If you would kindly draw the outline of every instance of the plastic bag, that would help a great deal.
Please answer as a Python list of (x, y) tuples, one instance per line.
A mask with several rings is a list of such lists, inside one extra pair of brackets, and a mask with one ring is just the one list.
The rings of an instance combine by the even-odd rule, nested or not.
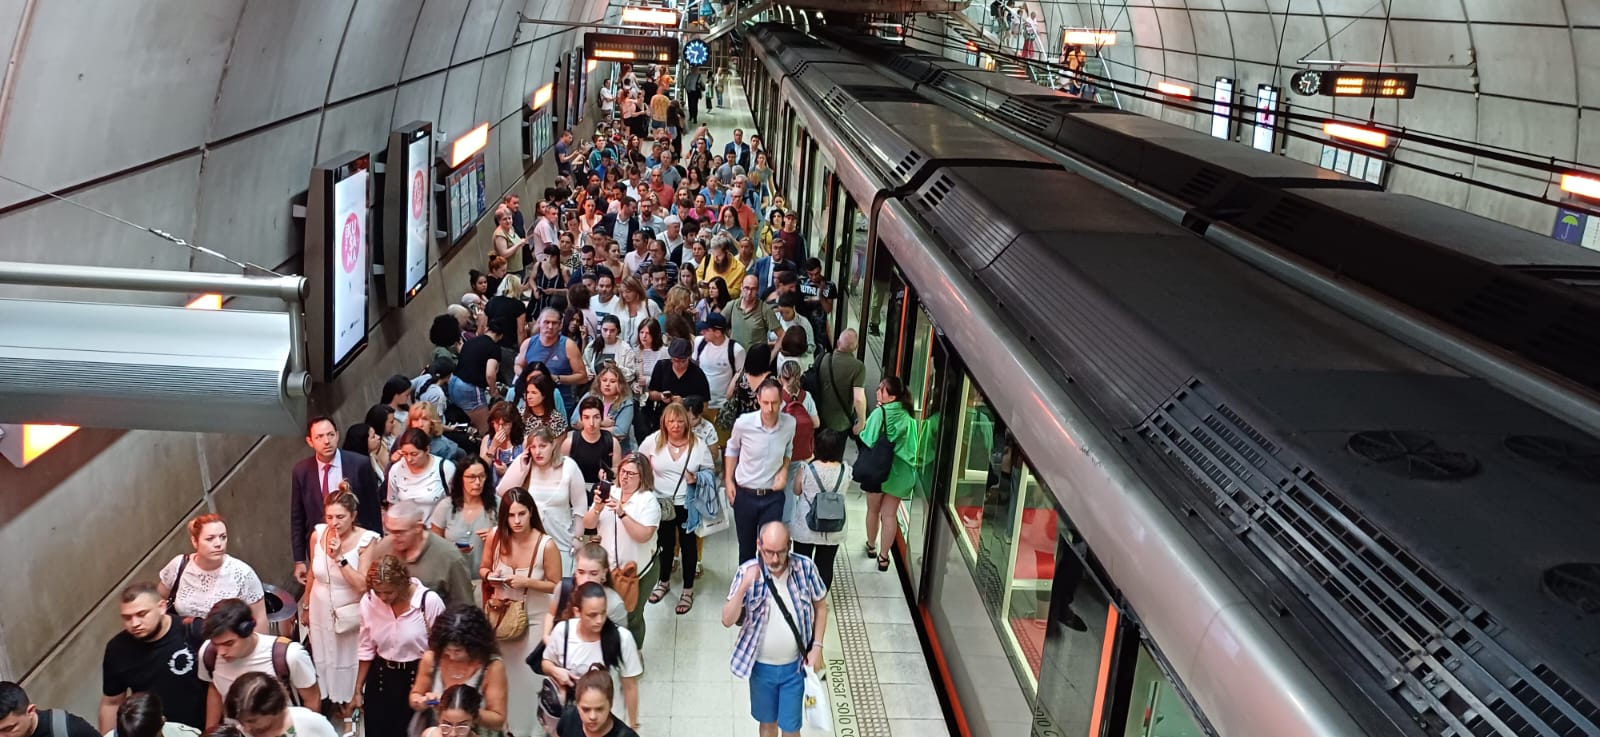
[(818, 674), (806, 665), (803, 670), (805, 675), (803, 704), (804, 710), (804, 722), (806, 726), (828, 733), (832, 732), (832, 721), (825, 687)]

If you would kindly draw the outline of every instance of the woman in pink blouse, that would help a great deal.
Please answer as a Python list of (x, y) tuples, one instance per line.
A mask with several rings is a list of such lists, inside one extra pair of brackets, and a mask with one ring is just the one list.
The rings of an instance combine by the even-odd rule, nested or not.
[(390, 555), (377, 560), (368, 571), (368, 591), (361, 601), (359, 666), (354, 706), (360, 706), (365, 714), (366, 734), (372, 737), (404, 737), (412, 716), (408, 699), (421, 656), (428, 648), (429, 631), (434, 621), (445, 608), (441, 597), (410, 576), (400, 558)]

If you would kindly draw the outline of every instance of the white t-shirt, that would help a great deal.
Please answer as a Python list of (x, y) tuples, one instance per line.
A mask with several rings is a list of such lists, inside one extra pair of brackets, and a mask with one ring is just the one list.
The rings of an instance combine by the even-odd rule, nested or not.
[(620, 295), (614, 295), (610, 301), (601, 301), (598, 297), (594, 297), (591, 301), (591, 307), (596, 314), (601, 316), (611, 314), (618, 314), (622, 308), (623, 303)]
[(733, 341), (733, 362), (729, 363), (729, 353), (728, 346), (732, 339), (725, 337), (723, 345), (710, 344), (704, 336), (694, 338), (694, 356), (707, 379), (711, 395), (708, 399), (707, 406), (713, 408), (721, 408), (726, 400), (726, 391), (730, 383), (745, 362), (745, 349)]
[(320, 714), (305, 707), (291, 706), (289, 709), (294, 737), (340, 737), (330, 721)]
[[(653, 532), (645, 542), (637, 542), (624, 527), (624, 523), (609, 509), (603, 508), (597, 521), (600, 543), (607, 551), (614, 567), (620, 567), (629, 562), (636, 563), (641, 575), (655, 559), (657, 535)], [(640, 489), (622, 505), (628, 517), (638, 524), (653, 528), (659, 526), (661, 511), (654, 492), (648, 489)], [(620, 490), (614, 490), (612, 494), (621, 494)]]
[(670, 498), (676, 506), (685, 506), (696, 476), (700, 470), (713, 468), (710, 450), (706, 443), (697, 437), (692, 448), (675, 458), (665, 436), (658, 432), (646, 438), (640, 446), (639, 450), (650, 457), (657, 495), (662, 498)]
[[(389, 487), (388, 499), (391, 504), (407, 500), (419, 502), (429, 510), (442, 498), (448, 495), (448, 481), (454, 477), (454, 463), (430, 454), (428, 466), (422, 472), (414, 472), (403, 459), (393, 464), (390, 468), (387, 483)], [(441, 477), (441, 463), (443, 468)]]
[[(260, 579), (249, 565), (231, 556), (225, 556), (221, 566), (213, 571), (205, 571), (192, 560), (184, 570), (182, 583), (178, 586), (174, 605), (179, 615), (185, 617), (204, 617), (216, 603), (225, 599), (236, 598), (252, 604), (264, 598), (264, 592)], [(181, 555), (171, 560), (159, 573), (159, 579), (169, 592), (173, 591), (177, 572), (185, 556)]]
[[(265, 635), (256, 635), (256, 647), (251, 653), (233, 661), (217, 656), (214, 673), (205, 667), (206, 654), (212, 646), (210, 642), (203, 643), (197, 653), (197, 673), (200, 680), (212, 683), (225, 698), (235, 680), (246, 673), (259, 672), (276, 678), (272, 660), (273, 644), (276, 638)], [(286, 653), (290, 681), (296, 689), (310, 688), (318, 683), (314, 664), (307, 650), (297, 642), (291, 642)]]
[[(793, 632), (785, 621), (781, 612), (776, 610), (778, 606), (774, 603), (769, 606), (767, 619), (756, 657), (758, 663), (773, 665), (784, 665), (792, 663), (801, 657), (800, 649)], [(786, 568), (782, 575), (771, 577), (771, 584), (766, 587), (768, 594), (781, 596), (783, 604), (793, 617), (796, 610), (789, 591), (788, 582), (791, 571)]]
[[(554, 626), (546, 646), (545, 659), (567, 670), (577, 676), (587, 673), (592, 665), (604, 664), (601, 641), (586, 642), (577, 634), (575, 620), (567, 620)], [(642, 662), (630, 632), (625, 628), (618, 628), (620, 636), (620, 662), (617, 667), (610, 669), (614, 686), (613, 713), (618, 718), (627, 721), (628, 717), (621, 694), (620, 677), (637, 677), (643, 674)]]

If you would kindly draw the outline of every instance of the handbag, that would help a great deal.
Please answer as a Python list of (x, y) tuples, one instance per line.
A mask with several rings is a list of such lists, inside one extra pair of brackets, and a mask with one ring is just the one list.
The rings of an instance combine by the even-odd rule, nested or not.
[[(521, 600), (507, 599), (491, 599), (488, 603), (489, 615), (494, 628), (496, 639), (500, 641), (512, 641), (522, 639), (527, 633), (529, 625), (525, 602)], [(537, 546), (534, 555), (530, 556), (530, 569), (537, 554)], [(536, 544), (543, 544), (543, 537), (536, 539)], [(496, 583), (496, 586), (508, 585), (504, 583)]]
[(803, 704), (805, 725), (814, 729), (829, 733), (833, 731), (832, 718), (829, 707), (826, 689), (819, 675), (808, 666), (803, 666), (804, 676), (804, 689)]
[[(883, 484), (890, 476), (894, 459), (894, 445), (889, 435), (886, 423), (881, 426), (878, 438), (870, 445), (861, 449), (853, 469), (853, 478), (866, 492), (880, 492)], [(879, 411), (884, 411), (881, 405)]]
[(333, 629), (335, 634), (347, 634), (358, 630), (360, 626), (360, 605), (358, 601), (337, 607), (332, 611)]
[(837, 532), (844, 529), (846, 523), (845, 518), (846, 510), (844, 497), (838, 491), (845, 475), (841, 469), (831, 490), (826, 490), (813, 464), (808, 462), (805, 466), (820, 489), (811, 502), (811, 506), (806, 516), (806, 524), (813, 532), (824, 533)]
[(715, 426), (724, 433), (730, 433), (738, 417), (749, 410), (744, 401), (743, 396), (744, 392), (738, 387), (738, 382), (744, 381), (745, 375), (742, 370), (734, 379), (736, 387), (733, 396), (728, 398), (718, 412), (715, 422)]
[(676, 505), (672, 502), (678, 490), (682, 488), (692, 453), (686, 452), (684, 465), (680, 472), (680, 478), (671, 495), (664, 497), (657, 495), (656, 498), (660, 507), (660, 521), (664, 523), (677, 521)]
[(193, 650), (197, 652), (199, 648), (206, 640), (201, 634), (201, 628), (204, 617), (187, 617), (179, 615), (176, 605), (178, 594), (182, 584), (182, 578), (191, 558), (189, 554), (183, 554), (181, 559), (168, 596), (167, 611), (173, 617), (173, 621), (180, 625), (187, 641)]
[[(559, 685), (552, 679), (546, 676), (539, 692), (537, 710), (539, 719), (548, 735), (557, 735), (557, 726), (566, 709), (569, 700)], [(564, 644), (561, 667), (565, 670), (571, 642), (570, 624), (562, 623), (564, 629), (563, 640)], [(537, 671), (542, 673), (542, 665)]]

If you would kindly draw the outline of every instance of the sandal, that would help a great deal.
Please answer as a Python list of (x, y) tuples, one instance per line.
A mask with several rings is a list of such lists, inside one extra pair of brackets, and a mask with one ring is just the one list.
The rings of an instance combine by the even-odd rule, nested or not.
[(694, 601), (694, 590), (684, 590), (680, 598), (676, 608), (676, 614), (681, 615), (688, 613), (692, 609)]
[(664, 581), (658, 583), (652, 591), (648, 599), (648, 603), (657, 603), (663, 599), (670, 591), (671, 586), (670, 583)]
[(890, 562), (887, 557), (879, 557), (877, 561), (877, 566), (879, 571), (887, 571), (889, 568)]
[(870, 558), (874, 558), (878, 557), (877, 552), (875, 546), (868, 542), (865, 549), (866, 557)]

